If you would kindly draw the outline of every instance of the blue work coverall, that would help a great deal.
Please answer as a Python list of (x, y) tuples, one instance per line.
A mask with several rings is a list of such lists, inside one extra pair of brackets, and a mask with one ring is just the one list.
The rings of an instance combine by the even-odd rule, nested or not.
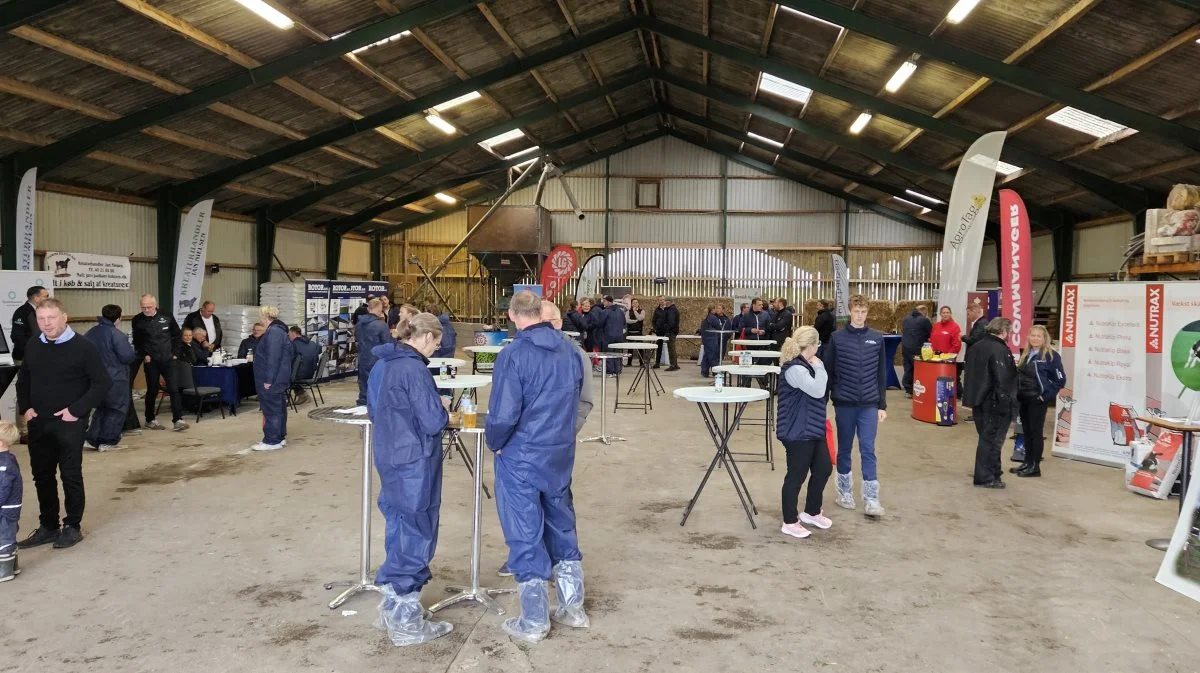
[(107, 394), (93, 412), (84, 439), (93, 446), (116, 445), (121, 438), (130, 404), (129, 385), (130, 364), (137, 359), (136, 353), (128, 338), (112, 321), (98, 316), (98, 324), (85, 333), (85, 338), (95, 346), (105, 368), (113, 383)]
[(732, 330), (730, 320), (726, 317), (710, 313), (703, 322), (701, 326), (701, 339), (703, 346), (703, 357), (701, 363), (701, 373), (704, 377), (709, 375), (712, 367), (719, 365), (722, 359), (724, 347), (727, 342), (728, 334), (722, 334), (717, 332)]
[(358, 322), (355, 328), (355, 336), (358, 348), (358, 375), (359, 393), (357, 404), (362, 405), (367, 403), (367, 386), (370, 373), (376, 362), (377, 356), (372, 352), (375, 348), (392, 340), (386, 321), (372, 314), (365, 314)]
[[(291, 373), (294, 351), (287, 335), (288, 327), (277, 319), (272, 321), (260, 339), (255, 351), (253, 366), (256, 390), (264, 420), (262, 443), (269, 445), (279, 445), (287, 437), (287, 409), (286, 394), (291, 382)], [(270, 385), (269, 391), (265, 386)]]

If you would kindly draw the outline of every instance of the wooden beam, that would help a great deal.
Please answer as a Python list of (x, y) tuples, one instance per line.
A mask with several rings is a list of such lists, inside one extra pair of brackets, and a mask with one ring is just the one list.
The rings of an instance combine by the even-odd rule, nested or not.
[[(1155, 177), (1168, 173), (1200, 166), (1200, 156), (1193, 155), (1129, 172), (1111, 179), (1121, 183), (1128, 183)], [(1050, 205), (1062, 202), (1091, 193), (1086, 190), (1073, 190), (1047, 199), (1044, 203)]]

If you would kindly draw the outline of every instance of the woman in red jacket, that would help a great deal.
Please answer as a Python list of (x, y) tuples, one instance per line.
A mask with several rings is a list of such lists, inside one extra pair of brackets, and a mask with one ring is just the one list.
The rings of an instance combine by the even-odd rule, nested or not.
[(951, 307), (942, 305), (939, 315), (939, 321), (934, 324), (931, 332), (930, 341), (931, 346), (935, 353), (949, 353), (958, 354), (961, 347), (961, 327), (953, 320)]

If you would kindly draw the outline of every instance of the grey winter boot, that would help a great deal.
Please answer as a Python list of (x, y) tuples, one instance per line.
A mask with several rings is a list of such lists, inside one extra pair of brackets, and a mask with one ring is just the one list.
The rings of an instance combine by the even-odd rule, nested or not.
[(856, 504), (853, 495), (853, 472), (844, 474), (840, 473), (836, 474), (836, 489), (837, 491), (836, 504), (841, 507), (852, 510), (856, 509)]
[(886, 512), (879, 501), (879, 480), (873, 480), (869, 481), (864, 480), (862, 484), (862, 494), (865, 504), (864, 511), (867, 516), (875, 518), (881, 517)]

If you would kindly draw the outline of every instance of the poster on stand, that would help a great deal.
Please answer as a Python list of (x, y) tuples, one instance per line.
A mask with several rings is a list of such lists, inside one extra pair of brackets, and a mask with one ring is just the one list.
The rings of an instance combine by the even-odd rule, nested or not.
[(206, 253), (213, 200), (207, 199), (194, 205), (183, 218), (180, 230), (175, 262), (174, 289), (171, 310), (178, 324), (182, 324), (186, 316), (197, 309), (204, 281)]
[(16, 211), (17, 269), (24, 271), (34, 271), (35, 240), (37, 193), (36, 189), (37, 179), (37, 167), (27, 169), (23, 175), (18, 187)]
[(577, 265), (577, 257), (573, 247), (566, 245), (560, 245), (553, 248), (543, 264), (540, 275), (541, 284), (545, 290), (544, 298), (553, 301), (565, 287), (570, 278), (574, 275)]
[(354, 310), (365, 301), (365, 284), (346, 281), (332, 281), (330, 289), (328, 346), (330, 354), (330, 370), (333, 375), (348, 375), (356, 372), (356, 359), (353, 352), (353, 333), (351, 319)]
[(836, 317), (840, 320), (848, 319), (849, 315), (849, 271), (845, 259), (839, 254), (831, 254), (834, 282)]
[(366, 283), (367, 288), (366, 290), (368, 296), (380, 298), (381, 297), (388, 296), (390, 287), (388, 282), (384, 281), (370, 281)]
[(43, 261), (43, 269), (52, 276), (55, 289), (131, 289), (131, 267), (129, 257), (124, 257), (72, 252), (46, 252)]
[(1146, 283), (1146, 299), (1148, 330), (1147, 349), (1150, 355), (1147, 381), (1154, 384), (1149, 391), (1159, 391), (1157, 395), (1148, 394), (1147, 407), (1160, 409), (1163, 416), (1176, 420), (1190, 419), (1200, 421), (1200, 283)]
[[(27, 289), (33, 286), (44, 286), (53, 297), (54, 291), (49, 274), (42, 271), (19, 271), (7, 270), (0, 272), (0, 328), (6, 337), (10, 336), (12, 326), (11, 322), (13, 314), (18, 307), (27, 302)], [(10, 421), (16, 420), (16, 406), (15, 385), (11, 383), (0, 399), (0, 418)], [(71, 306), (67, 306), (68, 314)], [(13, 344), (8, 344), (11, 350)]]
[(1018, 353), (1024, 348), (1033, 319), (1032, 254), (1030, 225), (1024, 202), (1014, 190), (1003, 189), (999, 191), (1000, 201), (1000, 255), (1002, 270), (1002, 315), (1013, 322), (1008, 343), (1012, 353)]
[(1168, 548), (1156, 576), (1157, 582), (1194, 600), (1200, 601), (1200, 537), (1198, 511), (1200, 504), (1200, 480), (1194, 479), (1189, 482), (1189, 486)]
[[(304, 330), (307, 337), (321, 347), (322, 351), (328, 350), (330, 342), (330, 293), (332, 282), (324, 279), (305, 279), (305, 321)], [(327, 365), (326, 371), (318, 373), (318, 377), (323, 379), (329, 376), (332, 367)], [(331, 351), (330, 363), (333, 360)]]

